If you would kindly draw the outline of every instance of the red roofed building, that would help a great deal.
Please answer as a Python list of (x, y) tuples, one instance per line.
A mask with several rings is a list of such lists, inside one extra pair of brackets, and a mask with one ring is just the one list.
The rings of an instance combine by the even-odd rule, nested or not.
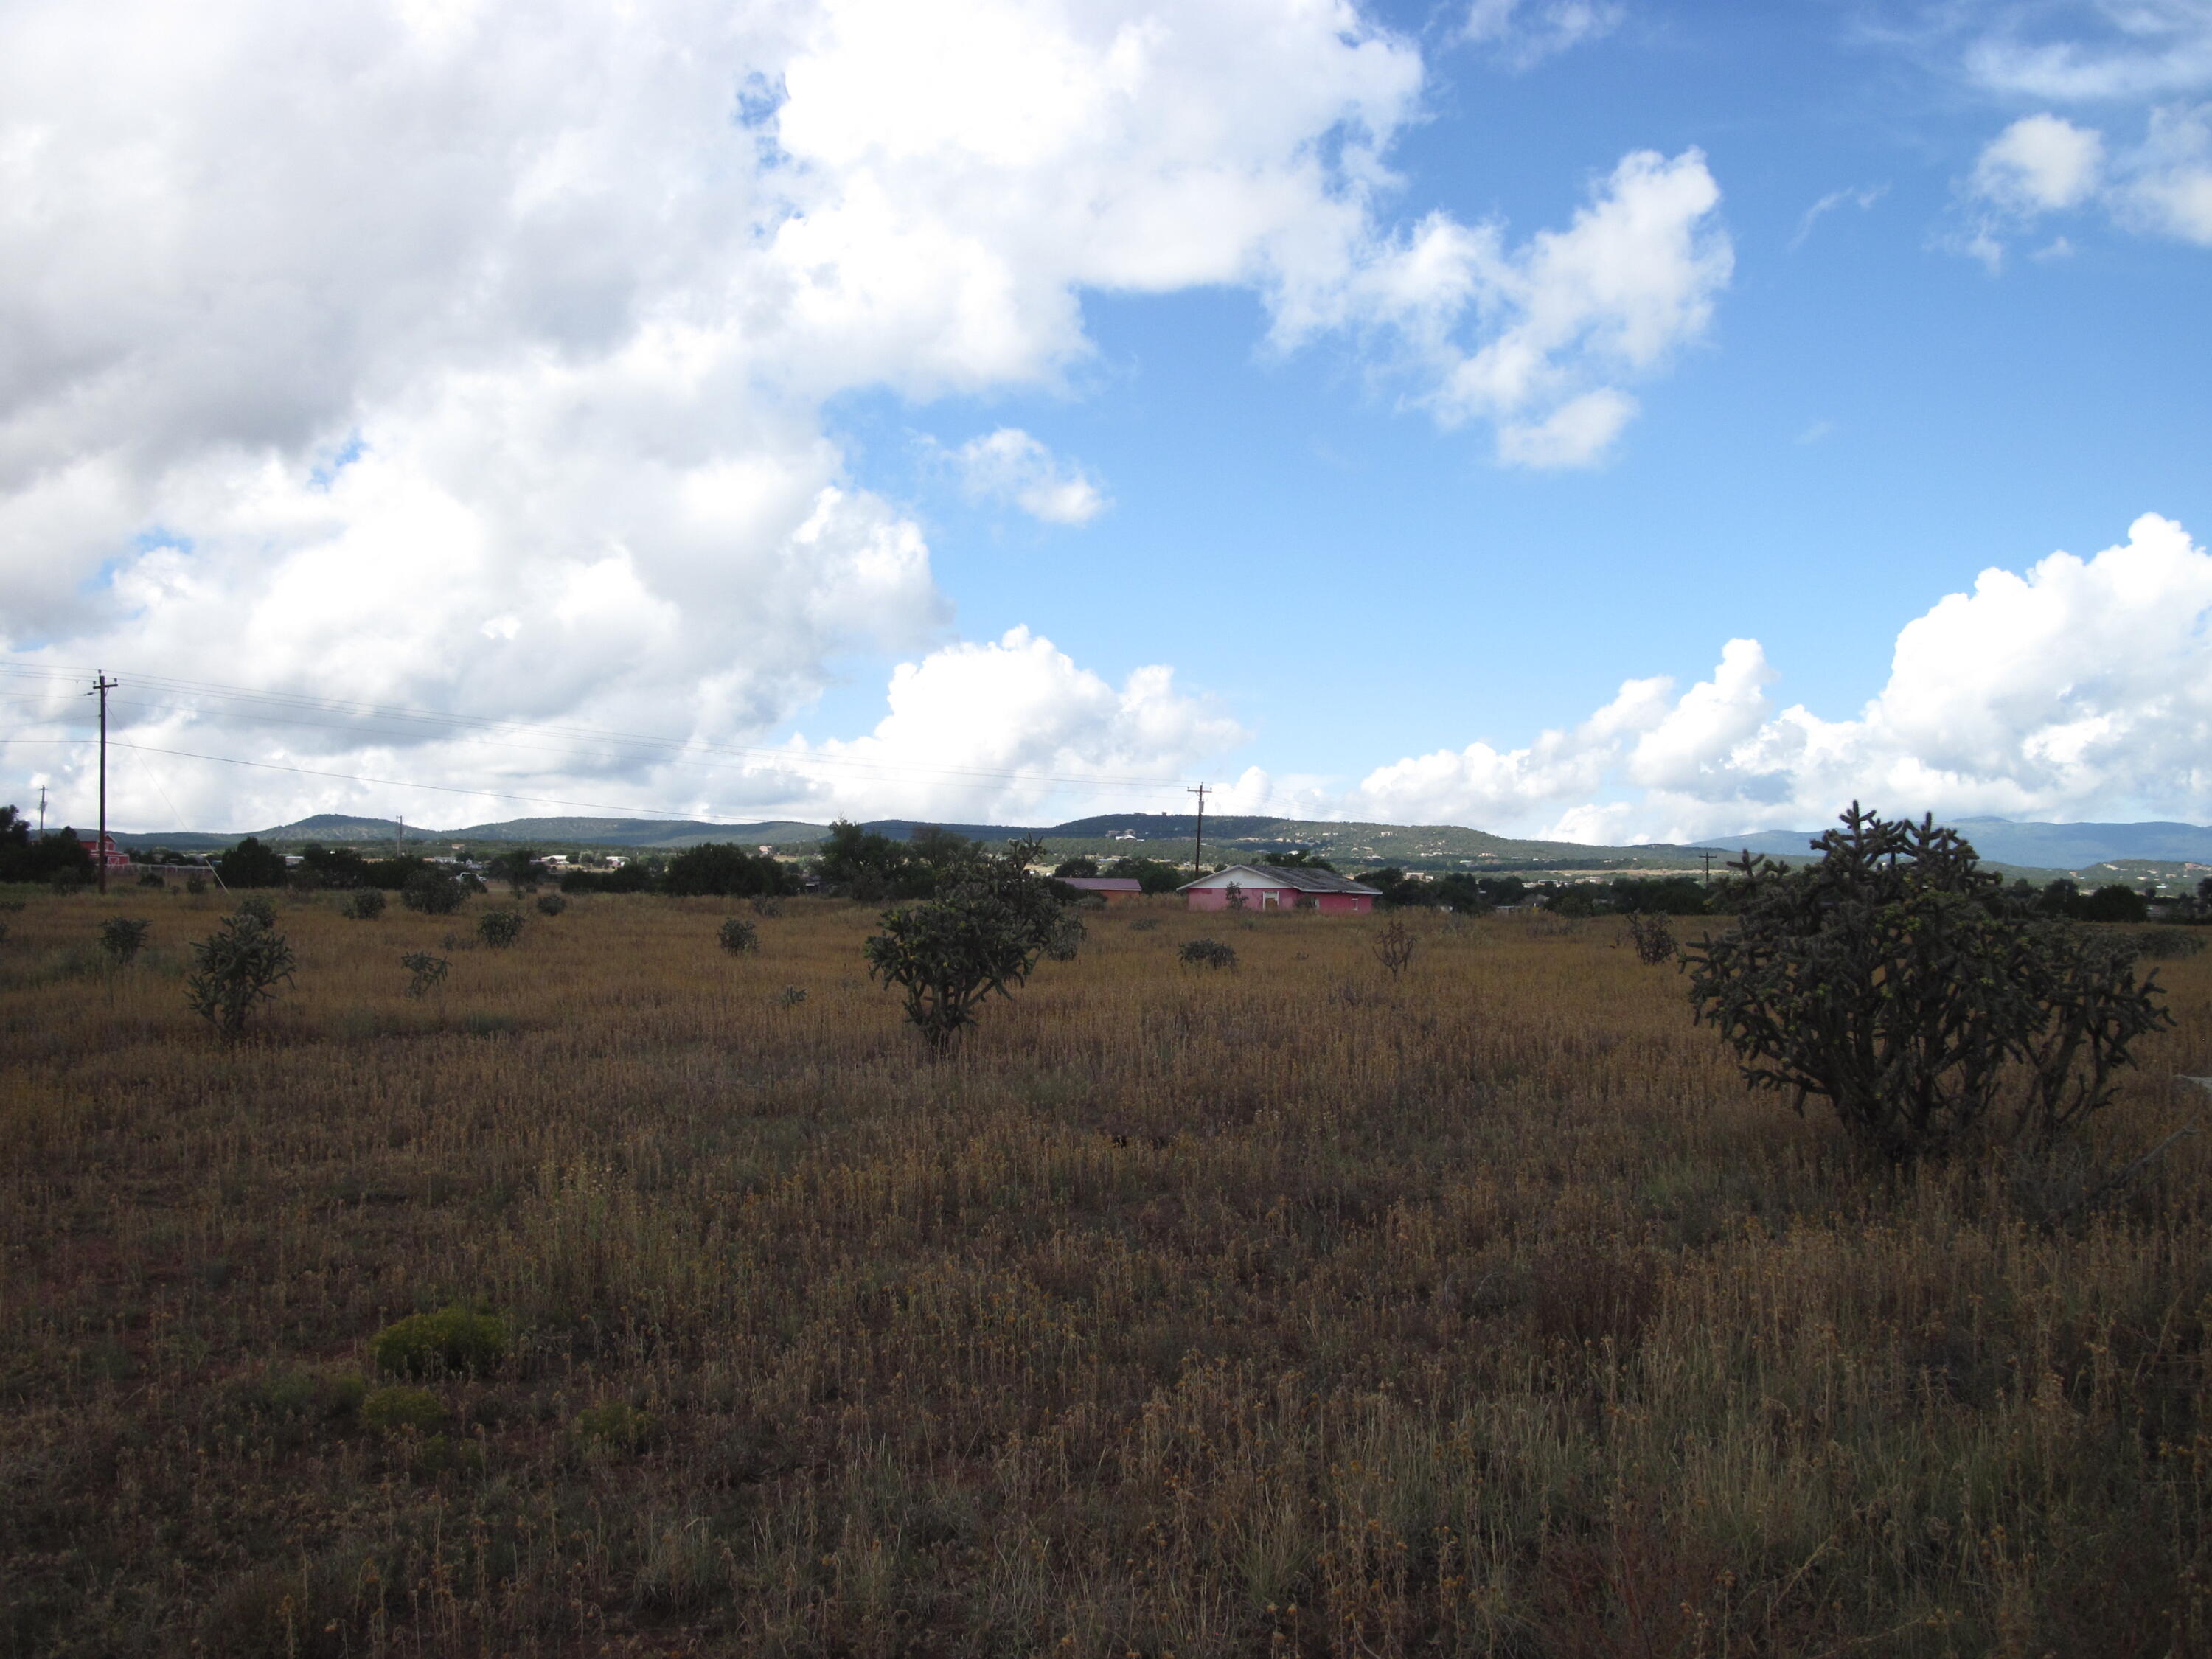
[(118, 847), (111, 834), (102, 837), (78, 837), (80, 842), (96, 869), (102, 861), (102, 849), (104, 845), (106, 863), (111, 873), (127, 870), (131, 862), (129, 854)]
[(1084, 893), (1094, 893), (1102, 896), (1109, 905), (1131, 901), (1141, 896), (1141, 883), (1133, 878), (1078, 878), (1062, 877), (1056, 878), (1063, 884)]

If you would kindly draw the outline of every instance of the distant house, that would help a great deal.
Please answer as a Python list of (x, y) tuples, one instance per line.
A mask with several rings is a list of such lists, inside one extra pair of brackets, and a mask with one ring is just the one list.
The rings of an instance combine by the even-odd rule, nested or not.
[(122, 871), (129, 868), (131, 861), (130, 854), (118, 847), (113, 836), (110, 835), (103, 837), (79, 836), (80, 843), (96, 869), (103, 861), (111, 871)]
[(1235, 865), (1181, 887), (1189, 909), (1213, 911), (1232, 908), (1232, 887), (1245, 910), (1255, 911), (1309, 908), (1325, 912), (1369, 914), (1380, 890), (1329, 872), (1310, 867)]
[(1134, 878), (1079, 878), (1063, 877), (1057, 878), (1061, 884), (1084, 893), (1094, 893), (1101, 896), (1109, 905), (1131, 901), (1141, 896), (1141, 883)]

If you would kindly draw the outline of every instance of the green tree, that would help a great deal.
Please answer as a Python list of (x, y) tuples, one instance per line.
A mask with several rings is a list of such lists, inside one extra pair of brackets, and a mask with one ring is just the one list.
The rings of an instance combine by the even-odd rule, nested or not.
[(313, 885), (330, 890), (360, 890), (368, 884), (368, 862), (359, 851), (349, 848), (329, 848), (312, 842), (302, 850), (301, 868), (294, 875), (307, 875)]
[(665, 890), (674, 896), (773, 896), (787, 891), (790, 883), (784, 866), (771, 854), (759, 854), (734, 844), (709, 842), (690, 848), (676, 854), (668, 863), (665, 878)]
[(273, 888), (285, 885), (287, 867), (283, 855), (251, 835), (216, 857), (216, 868), (224, 887), (231, 890)]
[(631, 858), (619, 866), (605, 870), (572, 869), (562, 873), (560, 883), (561, 891), (566, 894), (589, 893), (640, 893), (655, 890), (662, 881), (663, 867), (659, 861), (647, 858)]
[(1109, 877), (1138, 879), (1141, 891), (1148, 895), (1174, 892), (1188, 878), (1182, 866), (1168, 861), (1125, 856), (1114, 860), (1103, 872)]
[(1626, 914), (1693, 916), (1705, 914), (1705, 888), (1695, 876), (1619, 878), (1610, 885), (1613, 908)]
[(1099, 877), (1100, 868), (1097, 860), (1090, 855), (1078, 855), (1062, 861), (1053, 872), (1055, 878), (1091, 878)]
[(1376, 888), (1381, 896), (1378, 901), (1379, 908), (1427, 908), (1440, 902), (1439, 884), (1393, 866), (1363, 872), (1354, 878), (1362, 884)]
[(15, 806), (0, 806), (0, 882), (91, 882), (96, 874), (91, 856), (73, 829), (67, 827), (37, 836)]
[(936, 884), (936, 872), (907, 843), (842, 819), (833, 823), (819, 848), (816, 872), (828, 891), (870, 902), (929, 896)]
[(1894, 1162), (1942, 1153), (1980, 1139), (2045, 1143), (2108, 1103), (2136, 1039), (2171, 1023), (2153, 975), (2137, 980), (2129, 950), (2045, 915), (1978, 866), (1972, 847), (1948, 827), (1883, 820), (1853, 805), (1818, 842), (1819, 861), (1791, 868), (1747, 854), (1726, 884), (1735, 925), (1684, 951), (1697, 1017), (1722, 1033), (1751, 1085), (1826, 1098), (1860, 1145)]
[(1046, 954), (1072, 953), (1081, 927), (1054, 896), (1048, 879), (1029, 875), (1026, 866), (1042, 854), (1038, 842), (1015, 842), (996, 854), (971, 850), (946, 871), (935, 897), (884, 913), (881, 932), (863, 946), (872, 977), (904, 992), (906, 1016), (921, 1034), (933, 1057), (944, 1054), (961, 1030), (976, 1021), (978, 1006), (991, 995), (1010, 997)]
[(461, 884), (451, 872), (437, 866), (426, 865), (410, 874), (400, 890), (402, 902), (411, 910), (434, 915), (450, 915), (459, 908), (465, 896)]
[(2148, 919), (2148, 911), (2142, 895), (2126, 886), (2116, 884), (2100, 887), (2080, 902), (2073, 913), (2086, 921), (2109, 923), (2140, 922)]
[(516, 895), (534, 891), (545, 878), (547, 872), (542, 858), (532, 848), (515, 848), (494, 856), (486, 863), (486, 873), (494, 879), (507, 881)]

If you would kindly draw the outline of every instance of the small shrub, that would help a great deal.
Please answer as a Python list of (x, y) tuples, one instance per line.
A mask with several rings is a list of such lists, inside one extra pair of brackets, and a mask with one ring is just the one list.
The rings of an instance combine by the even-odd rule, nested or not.
[(372, 1352), (380, 1369), (400, 1376), (421, 1376), (441, 1370), (452, 1374), (477, 1375), (494, 1368), (507, 1353), (511, 1337), (506, 1322), (494, 1315), (476, 1313), (459, 1304), (452, 1304), (431, 1313), (411, 1316), (384, 1328), (371, 1341)]
[(1627, 932), (1639, 962), (1646, 965), (1657, 965), (1673, 957), (1676, 948), (1668, 918), (1663, 913), (1631, 915), (1627, 920)]
[(446, 1419), (446, 1407), (428, 1390), (416, 1386), (392, 1385), (368, 1392), (360, 1407), (361, 1421), (367, 1426), (382, 1432), (430, 1430)]
[(540, 915), (550, 918), (560, 915), (568, 907), (568, 900), (558, 892), (540, 895), (535, 901), (535, 908)]
[(1159, 925), (1158, 918), (1148, 915), (1132, 919), (1128, 925), (1128, 932), (1143, 933), (1156, 930)]
[(256, 921), (264, 927), (274, 927), (276, 919), (276, 910), (273, 901), (258, 893), (250, 893), (239, 900), (236, 914)]
[(782, 913), (782, 908), (779, 899), (766, 896), (757, 896), (750, 900), (750, 908), (757, 916), (766, 919), (780, 917)]
[(1416, 945), (1415, 936), (1401, 919), (1394, 916), (1370, 941), (1370, 949), (1379, 963), (1395, 979), (1409, 963)]
[(617, 1402), (585, 1409), (575, 1421), (578, 1436), (588, 1444), (611, 1451), (635, 1454), (652, 1439), (657, 1426), (654, 1418), (624, 1403)]
[(146, 920), (112, 918), (102, 923), (100, 932), (101, 947), (117, 966), (128, 966), (145, 944), (151, 926)]
[(1179, 960), (1185, 965), (1203, 966), (1211, 969), (1234, 969), (1237, 965), (1237, 953), (1233, 946), (1209, 939), (1199, 939), (1186, 942), (1180, 949)]
[(1072, 910), (1063, 909), (1047, 939), (1043, 953), (1048, 960), (1065, 962), (1074, 960), (1086, 935), (1085, 924)]
[(206, 883), (204, 878), (197, 875), (187, 877), (185, 885), (185, 890), (188, 896), (201, 896), (206, 891)]
[(386, 909), (386, 899), (383, 891), (373, 888), (363, 888), (354, 892), (342, 908), (342, 915), (356, 921), (373, 921), (380, 917)]
[(411, 977), (406, 992), (410, 996), (419, 998), (441, 987), (450, 966), (448, 959), (434, 956), (428, 952), (419, 951), (403, 955), (400, 964), (410, 971)]
[(264, 1376), (255, 1390), (256, 1404), (272, 1416), (333, 1419), (353, 1416), (360, 1411), (367, 1396), (366, 1383), (358, 1372), (276, 1370)]
[(426, 867), (410, 873), (400, 889), (401, 899), (404, 907), (419, 913), (435, 915), (448, 915), (459, 908), (465, 896), (461, 884), (452, 874), (435, 867)]
[(2179, 960), (2194, 957), (2205, 950), (2206, 939), (2202, 933), (2184, 931), (2178, 928), (2162, 928), (2132, 935), (2129, 940), (2136, 957), (2155, 960)]
[(495, 948), (507, 948), (515, 944), (522, 929), (523, 918), (520, 912), (513, 909), (498, 909), (488, 912), (480, 918), (477, 932), (484, 945)]
[(782, 989), (777, 1000), (779, 1006), (788, 1008), (796, 1006), (806, 1000), (808, 994), (805, 988), (789, 984)]
[(743, 954), (758, 950), (757, 927), (752, 923), (738, 918), (729, 918), (723, 921), (719, 931), (718, 942), (723, 950), (733, 955)]
[(164, 878), (160, 873), (149, 871), (140, 875), (137, 878), (136, 885), (143, 889), (161, 889), (165, 884)]
[(226, 1041), (240, 1037), (253, 1009), (264, 1000), (274, 1000), (277, 983), (292, 979), (296, 961), (286, 939), (257, 917), (244, 912), (224, 919), (216, 933), (191, 945), (195, 971), (185, 979), (187, 1006), (207, 1020)]

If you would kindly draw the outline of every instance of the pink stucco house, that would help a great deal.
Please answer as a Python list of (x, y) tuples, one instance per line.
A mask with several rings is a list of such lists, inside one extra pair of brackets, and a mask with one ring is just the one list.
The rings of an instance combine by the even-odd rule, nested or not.
[(1326, 913), (1370, 913), (1380, 890), (1327, 871), (1306, 867), (1235, 865), (1182, 887), (1190, 910), (1222, 910), (1234, 908), (1231, 889), (1235, 889), (1248, 913), (1308, 908)]

